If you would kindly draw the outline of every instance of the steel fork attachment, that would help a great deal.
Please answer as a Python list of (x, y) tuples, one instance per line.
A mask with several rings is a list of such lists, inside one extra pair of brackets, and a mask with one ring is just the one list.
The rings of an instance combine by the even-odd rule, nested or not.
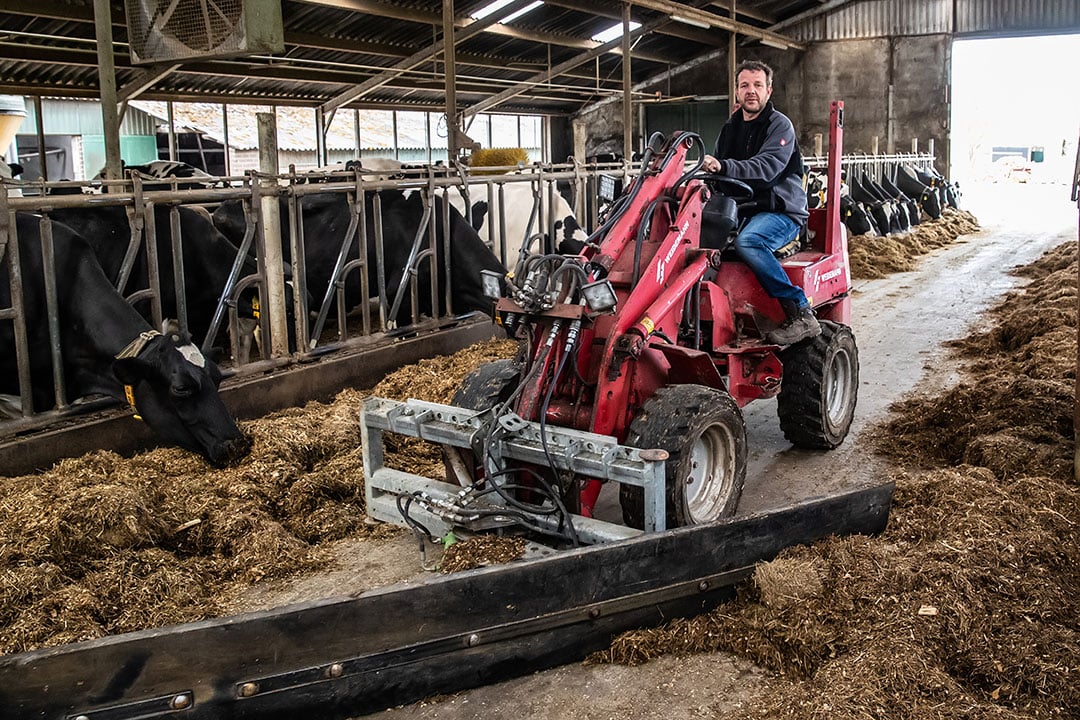
[[(383, 432), (392, 432), (456, 448), (473, 449), (475, 438), (496, 422), (501, 426), (484, 454), (486, 483), (505, 482), (508, 461), (553, 467), (556, 471), (643, 487), (645, 498), (645, 532), (666, 530), (665, 483), (665, 450), (643, 450), (619, 444), (614, 437), (527, 421), (511, 413), (495, 418), (492, 411), (476, 411), (415, 400), (402, 402), (373, 397), (364, 402), (361, 417), (367, 511), (375, 519), (407, 525), (398, 506), (398, 497), (412, 497), (417, 508), (411, 515), (439, 536), (456, 527), (477, 530), (508, 523), (508, 512), (497, 493), (488, 493), (478, 500), (473, 497), (480, 487), (455, 485), (384, 466)], [(641, 531), (617, 524), (567, 513), (579, 542), (589, 545), (640, 536)], [(530, 519), (552, 531), (565, 518), (539, 515)]]

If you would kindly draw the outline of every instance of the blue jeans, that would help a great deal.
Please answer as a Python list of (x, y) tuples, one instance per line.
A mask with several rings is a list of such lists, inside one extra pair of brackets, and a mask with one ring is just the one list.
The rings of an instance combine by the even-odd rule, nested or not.
[(792, 284), (773, 252), (793, 240), (801, 229), (790, 217), (783, 213), (763, 212), (753, 216), (739, 233), (734, 244), (735, 251), (741, 260), (749, 266), (767, 294), (774, 298), (793, 302), (800, 308), (807, 306), (808, 302), (802, 289)]

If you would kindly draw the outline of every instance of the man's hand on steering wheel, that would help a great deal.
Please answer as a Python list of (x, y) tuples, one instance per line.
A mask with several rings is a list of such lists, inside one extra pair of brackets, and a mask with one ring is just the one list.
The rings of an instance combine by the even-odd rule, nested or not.
[(705, 172), (714, 173), (721, 173), (722, 163), (716, 158), (710, 155), (705, 155), (703, 162), (702, 168)]

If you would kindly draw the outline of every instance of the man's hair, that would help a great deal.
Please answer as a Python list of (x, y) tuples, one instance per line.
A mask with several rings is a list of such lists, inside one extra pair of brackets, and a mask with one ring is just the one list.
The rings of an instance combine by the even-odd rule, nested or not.
[(773, 83), (773, 71), (770, 66), (763, 62), (755, 60), (743, 60), (737, 67), (735, 78), (737, 85), (737, 79), (742, 71), (760, 71), (765, 73), (766, 79), (767, 87), (772, 87)]

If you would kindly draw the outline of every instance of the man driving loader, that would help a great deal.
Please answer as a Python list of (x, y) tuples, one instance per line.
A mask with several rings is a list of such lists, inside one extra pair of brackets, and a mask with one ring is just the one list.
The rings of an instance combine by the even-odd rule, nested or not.
[(821, 334), (820, 326), (802, 289), (792, 284), (774, 253), (797, 239), (808, 218), (807, 199), (802, 183), (803, 165), (793, 125), (790, 119), (775, 109), (771, 101), (773, 70), (761, 61), (743, 61), (738, 67), (735, 79), (737, 108), (722, 129), (715, 145), (715, 156), (705, 155), (703, 170), (746, 182), (755, 191), (753, 202), (740, 209), (740, 220), (744, 222), (734, 243), (734, 249), (741, 260), (749, 266), (766, 292), (781, 303), (786, 319), (782, 324), (764, 334), (764, 339), (778, 345), (789, 345)]

